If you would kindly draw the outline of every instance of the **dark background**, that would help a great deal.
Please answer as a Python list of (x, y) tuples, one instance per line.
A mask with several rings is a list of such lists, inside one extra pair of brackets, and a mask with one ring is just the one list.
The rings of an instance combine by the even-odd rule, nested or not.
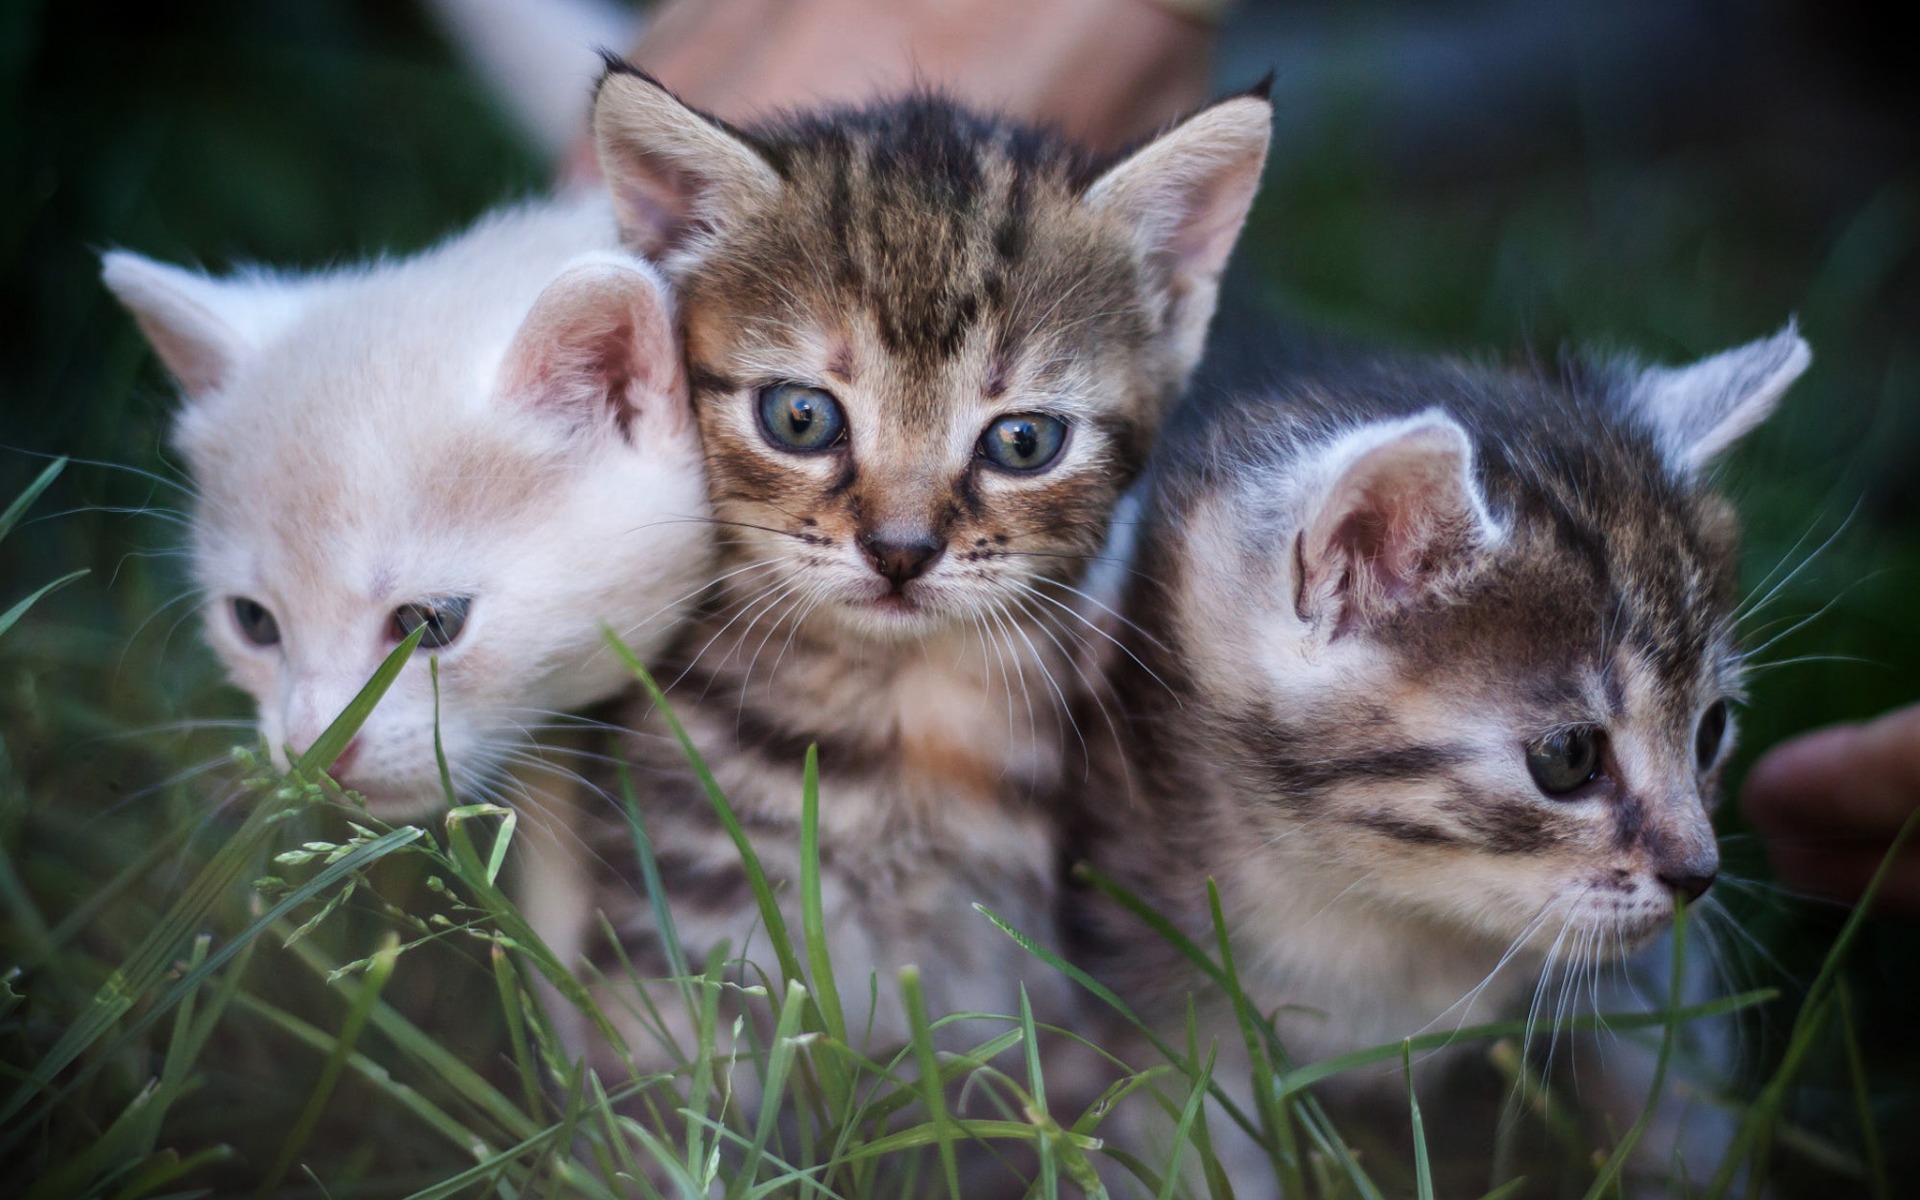
[[(1241, 6), (1222, 35), (1221, 80), (1239, 86), (1278, 66), (1275, 158), (1243, 247), (1232, 350), (1307, 332), (1401, 347), (1511, 355), (1589, 342), (1677, 362), (1764, 335), (1796, 314), (1815, 351), (1815, 367), (1723, 473), (1748, 525), (1748, 585), (1795, 573), (1747, 632), (1765, 651), (1744, 713), (1742, 759), (1797, 731), (1920, 699), (1920, 474), (1920, 200), (1914, 70), (1877, 7), (1777, 3), (1358, 0)], [(85, 995), (220, 835), (201, 778), (245, 729), (208, 723), (247, 715), (197, 641), (180, 557), (182, 496), (164, 450), (170, 386), (97, 279), (97, 252), (112, 245), (218, 269), (243, 261), (310, 266), (421, 246), (501, 200), (540, 189), (547, 175), (415, 7), (401, 3), (215, 0), (138, 4), (12, 0), (0, 8), (0, 503), (58, 454), (79, 459), (0, 549), (0, 610), (55, 575), (90, 568), (0, 641), (0, 955), (81, 910), (65, 985)], [(1716, 890), (1745, 933), (1720, 938), (1740, 980), (1785, 986), (1790, 997), (1752, 1022), (1750, 1043), (1764, 1065), (1844, 913), (1771, 886), (1763, 858), (1732, 811), (1724, 817), (1731, 881)], [(1914, 1129), (1920, 1062), (1920, 933), (1910, 921), (1873, 921), (1848, 967), (1868, 1054), (1872, 1113), (1884, 1136)], [(181, 1118), (249, 1154), (267, 1153), (314, 1066), (281, 1085), (286, 1049), (244, 1028), (221, 1041), (210, 1103)], [(1824, 1047), (1792, 1098), (1798, 1136), (1775, 1147), (1781, 1185), (1813, 1196), (1851, 1192), (1843, 1162), (1862, 1148), (1838, 1043)], [(85, 899), (120, 871), (141, 873), (141, 903), (82, 912)], [(401, 974), (394, 986), (418, 1008), (457, 1004), (456, 984)], [(336, 1102), (329, 1126), (345, 1142), (377, 1117)], [(8, 1060), (47, 1032), (9, 1025), (0, 1035)], [(1912, 1138), (1892, 1137), (1898, 1178), (1915, 1179)], [(139, 857), (165, 832), (190, 833), (155, 863)]]

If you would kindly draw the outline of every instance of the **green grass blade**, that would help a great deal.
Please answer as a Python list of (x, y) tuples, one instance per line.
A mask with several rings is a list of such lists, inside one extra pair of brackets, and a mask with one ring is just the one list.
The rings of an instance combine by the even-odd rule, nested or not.
[(1687, 906), (1685, 899), (1676, 893), (1672, 939), (1669, 990), (1666, 1021), (1647, 1098), (1641, 1112), (1626, 1134), (1607, 1156), (1586, 1195), (1586, 1200), (1599, 1200), (1626, 1168), (1633, 1150), (1647, 1130), (1662, 1099), (1672, 1054), (1677, 1043), (1686, 952)]
[(350, 1001), (348, 1011), (319, 1076), (272, 1166), (268, 1170), (256, 1194), (264, 1198), (275, 1193), (295, 1160), (304, 1149), (345, 1067), (347, 1057), (353, 1050), (379, 996), (394, 969), (399, 951), (398, 934), (390, 931), (383, 938), (365, 975), (365, 984)]
[[(437, 1076), (446, 1087), (485, 1114), (516, 1140), (533, 1134), (538, 1124), (497, 1090), (485, 1077), (411, 1022), (385, 1002), (376, 1000), (370, 1010), (369, 1022), (385, 1038), (429, 1072)], [(366, 985), (352, 975), (335, 975), (337, 965), (309, 941), (300, 941), (290, 950), (304, 966), (329, 985), (345, 994), (352, 1004)]]
[(1704, 1193), (1705, 1200), (1721, 1200), (1733, 1184), (1741, 1161), (1746, 1159), (1779, 1116), (1790, 1082), (1811, 1050), (1811, 1045), (1830, 1011), (1826, 996), (1835, 984), (1840, 965), (1863, 927), (1872, 902), (1896, 864), (1904, 847), (1920, 827), (1920, 808), (1904, 821), (1828, 953), (1807, 992), (1790, 1033), (1787, 1047), (1773, 1077), (1763, 1086), (1754, 1104), (1749, 1108), (1736, 1137)]
[[(156, 1148), (160, 1126), (170, 1101), (178, 1096), (185, 1083), (185, 1077), (198, 1049), (194, 1045), (196, 993), (188, 993), (176, 1008), (173, 1026), (162, 1062), (161, 1073), (150, 1115), (139, 1141), (141, 1156), (151, 1155)], [(202, 934), (195, 938), (187, 962), (190, 971), (204, 962), (211, 944), (210, 935)]]
[(401, 641), (375, 671), (373, 675), (328, 727), (294, 763), (297, 772), (304, 773), (322, 771), (331, 766), (368, 717), (407, 663), (428, 628), (424, 623)]
[[(389, 1068), (355, 1049), (346, 1056), (346, 1066), (378, 1095), (462, 1152), (491, 1156), (493, 1152), (486, 1137), (469, 1127), (410, 1086), (394, 1078)], [(258, 1018), (319, 1053), (328, 1054), (336, 1043), (333, 1035), (243, 990), (234, 1000), (237, 1008)]]
[[(1050, 1132), (1059, 1130), (1048, 1110), (1045, 1081), (1039, 1050), (1037, 1030), (1028, 993), (1023, 983), (1020, 987), (1021, 1042), (1031, 1104), (1030, 1119), (1045, 1126)], [(1054, 1160), (1056, 1137), (1043, 1137), (1037, 1144), (1040, 1194), (1044, 1200), (1058, 1200), (1058, 1182), (1056, 1165)]]
[(780, 1009), (762, 1083), (759, 1112), (753, 1139), (747, 1150), (747, 1157), (728, 1191), (729, 1196), (739, 1195), (757, 1176), (780, 1117), (788, 1078), (796, 1053), (796, 1039), (801, 1030), (801, 1018), (808, 1002), (807, 992), (799, 981), (790, 981)]
[(692, 767), (720, 821), (739, 852), (767, 934), (785, 979), (805, 981), (806, 977), (794, 948), (788, 927), (755, 850), (703, 758), (668, 703), (653, 676), (610, 627), (603, 631), (613, 649), (641, 684), (672, 733)]
[[(1239, 977), (1218, 888), (1210, 878), (1208, 885), (1209, 911), (1216, 938), (1222, 984), (1233, 1008), (1249, 1056), (1257, 1105), (1265, 1136), (1261, 1139), (1285, 1195), (1304, 1195), (1305, 1181), (1299, 1170), (1300, 1157), (1293, 1127), (1293, 1114), (1281, 1105), (1286, 1094), (1272, 1085), (1274, 1074), (1273, 1052), (1281, 1055), (1281, 1064), (1291, 1065), (1272, 1030), (1246, 995)], [(1371, 1185), (1356, 1181), (1364, 1194)]]
[[(154, 1190), (209, 1165), (231, 1160), (235, 1154), (228, 1146), (212, 1146), (185, 1157), (170, 1149), (157, 1152), (136, 1167), (127, 1183), (112, 1196), (112, 1200), (139, 1200), (152, 1194)], [(209, 1193), (211, 1189), (198, 1189), (191, 1192), (171, 1194), (158, 1200), (194, 1200)]]
[(1409, 1106), (1411, 1133), (1415, 1156), (1416, 1194), (1419, 1200), (1435, 1200), (1432, 1170), (1422, 1115), (1412, 1073), (1412, 1054), (1410, 1045), (1403, 1040), (1402, 1045), (1403, 1071)]
[(1867, 1180), (1873, 1200), (1891, 1200), (1892, 1195), (1884, 1155), (1873, 1116), (1866, 1068), (1855, 1023), (1851, 991), (1842, 977), (1836, 987), (1840, 1030), (1850, 1078), (1865, 1160)]
[(64, 470), (69, 460), (64, 456), (50, 463), (0, 514), (0, 539), (4, 539), (18, 523), (21, 518)]
[(433, 723), (433, 749), (438, 777), (445, 803), (450, 809), (459, 806), (459, 799), (454, 785), (448, 760), (445, 753), (441, 719), (441, 696), (439, 678), (439, 659), (436, 654), (429, 659), (430, 678), (432, 683), (434, 708)]
[(11, 607), (4, 613), (0, 613), (0, 636), (4, 635), (35, 603), (47, 595), (67, 585), (89, 573), (87, 568), (71, 572), (44, 585)]
[[(1319, 1081), (1364, 1066), (1374, 1065), (1400, 1055), (1401, 1047), (1397, 1044), (1368, 1048), (1301, 1065), (1281, 1075), (1279, 1083), (1288, 1092), (1297, 1091)], [(1623, 1031), (1664, 1026), (1670, 1013), (1664, 1010), (1623, 1014), (1596, 1014), (1534, 1023), (1532, 1031), (1588, 1032)], [(1525, 1020), (1513, 1020), (1466, 1027), (1454, 1032), (1438, 1032), (1406, 1039), (1415, 1053), (1436, 1049), (1461, 1042), (1523, 1037), (1530, 1031)], [(1681, 1008), (1671, 1015), (1684, 1022), (1720, 1016), (1769, 1003), (1780, 996), (1777, 988), (1759, 988)]]
[[(950, 1117), (943, 1123), (928, 1122), (875, 1139), (851, 1151), (850, 1159), (882, 1158), (909, 1149), (921, 1149), (945, 1144), (950, 1147), (956, 1138), (980, 1141), (997, 1140), (1028, 1142), (1035, 1140), (1037, 1133), (1033, 1126), (1024, 1122), (1004, 1120), (956, 1120)], [(1100, 1139), (1068, 1133), (1063, 1135), (1080, 1149), (1090, 1151), (1100, 1149)]]
[[(1065, 976), (1110, 1007), (1144, 1036), (1167, 1061), (1179, 1067), (1191, 1078), (1198, 1067), (1163, 1039), (1156, 1030), (1140, 1019), (1118, 996), (1080, 968), (1039, 944), (983, 905), (975, 903), (974, 908), (1029, 953)], [(1215, 1087), (1215, 1098), (1225, 1113), (1250, 1136), (1260, 1137), (1259, 1128), (1224, 1091)]]
[[(1180, 1159), (1192, 1136), (1192, 1131), (1205, 1102), (1217, 1058), (1217, 1047), (1209, 1050), (1198, 1079), (1194, 1080), (1189, 1096), (1176, 1123), (1170, 1155), (1162, 1186), (1158, 1193), (1158, 1200), (1171, 1200), (1180, 1177)], [(1301, 1194), (1288, 1191), (1287, 1195)]]
[(808, 745), (803, 766), (801, 845), (801, 879), (802, 925), (813, 991), (827, 1035), (841, 1042), (847, 1041), (847, 1032), (826, 938), (821, 887), (819, 847), (819, 789), (817, 745)]
[(507, 1030), (507, 1041), (521, 1086), (523, 1107), (531, 1114), (540, 1111), (543, 1103), (538, 1071), (529, 1041), (525, 1013), (523, 1009), (521, 984), (510, 957), (503, 947), (496, 945), (490, 949), (489, 959)]
[(919, 1066), (921, 1091), (938, 1145), (942, 1168), (950, 1200), (960, 1200), (957, 1164), (953, 1143), (952, 1122), (947, 1109), (937, 1054), (933, 1043), (917, 966), (900, 969), (899, 983), (909, 1019), (913, 1050)]
[[(638, 860), (657, 932), (672, 976), (678, 980), (686, 980), (692, 974), (672, 916), (670, 901), (663, 884), (650, 835), (647, 830), (629, 766), (624, 757), (615, 754), (617, 776), (630, 838)], [(680, 989), (690, 1012), (696, 1008), (689, 985), (683, 982)]]
[[(244, 874), (275, 815), (264, 805), (254, 809), (235, 836), (217, 853), (122, 968), (103, 984), (82, 1016), (70, 1026), (0, 1108), (0, 1126), (39, 1096), (44, 1113), (108, 1062), (111, 1051), (68, 1076), (60, 1090), (49, 1092), (50, 1086), (89, 1046), (101, 1040), (137, 999), (155, 988), (180, 944), (195, 933), (215, 904)], [(137, 1037), (244, 947), (288, 911), (420, 836), (420, 829), (398, 829), (350, 852), (277, 901), (269, 910), (167, 991), (115, 1039), (115, 1049)], [(32, 1122), (15, 1124), (0, 1144), (11, 1144)]]

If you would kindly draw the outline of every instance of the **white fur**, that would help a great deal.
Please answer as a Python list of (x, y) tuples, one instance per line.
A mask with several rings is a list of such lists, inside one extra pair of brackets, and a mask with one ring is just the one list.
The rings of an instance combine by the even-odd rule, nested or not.
[[(439, 658), (439, 726), (454, 775), (464, 787), (499, 778), (502, 763), (556, 714), (612, 696), (630, 681), (601, 641), (603, 623), (621, 631), (643, 657), (658, 649), (706, 572), (705, 504), (697, 441), (681, 380), (669, 304), (647, 265), (620, 253), (609, 207), (600, 199), (514, 208), (416, 257), (306, 276), (201, 277), (119, 253), (108, 257), (106, 281), (138, 316), (171, 367), (181, 357), (224, 364), (193, 381), (173, 434), (198, 487), (192, 540), (196, 580), (206, 596), (207, 635), (235, 681), (258, 701), (261, 731), (278, 759), (311, 743), (391, 650), (394, 608), (441, 595), (473, 598), (466, 629), (442, 651), (418, 653), (364, 725), (337, 775), (391, 818), (417, 815), (438, 801), (432, 658)], [(608, 411), (584, 415), (578, 378), (609, 345), (609, 327), (630, 338), (636, 376), (592, 389)], [(265, 605), (279, 625), (279, 644), (259, 646), (241, 635), (231, 608), (237, 595)], [(560, 369), (534, 362), (572, 337), (586, 346)], [(608, 391), (630, 406), (630, 441), (617, 429)], [(581, 302), (583, 280), (594, 303), (625, 296), (614, 319)]]

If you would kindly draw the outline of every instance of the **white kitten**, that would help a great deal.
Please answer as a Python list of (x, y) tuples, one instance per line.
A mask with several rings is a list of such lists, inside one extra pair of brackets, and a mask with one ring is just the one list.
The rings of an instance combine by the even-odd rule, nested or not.
[(409, 630), (429, 624), (422, 646), (331, 771), (389, 820), (416, 817), (440, 802), (431, 657), (439, 658), (439, 725), (449, 764), (462, 791), (482, 790), (552, 715), (610, 697), (631, 680), (603, 644), (602, 624), (621, 630), (644, 658), (659, 648), (709, 571), (701, 461), (669, 299), (649, 265), (621, 251), (608, 205), (600, 197), (507, 209), (420, 256), (304, 275), (250, 270), (219, 279), (118, 252), (106, 255), (104, 276), (186, 393), (172, 438), (197, 484), (191, 547), (210, 640), (236, 682), (258, 701), (261, 729), (278, 763), (312, 743)]

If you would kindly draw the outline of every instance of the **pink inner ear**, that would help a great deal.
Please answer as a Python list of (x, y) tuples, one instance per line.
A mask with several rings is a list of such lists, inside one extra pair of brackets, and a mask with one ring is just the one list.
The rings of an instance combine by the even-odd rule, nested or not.
[(1351, 512), (1329, 539), (1329, 550), (1348, 559), (1347, 589), (1361, 587), (1390, 601), (1404, 601), (1416, 591), (1424, 555), (1417, 544), (1412, 522), (1403, 514), (1377, 508)]
[(1416, 431), (1361, 455), (1334, 486), (1318, 518), (1303, 531), (1297, 551), (1300, 584), (1296, 604), (1304, 618), (1334, 612), (1336, 637), (1377, 608), (1404, 605), (1437, 586), (1477, 545), (1480, 520), (1463, 459), (1450, 438), (1436, 445), (1436, 431)]
[(1260, 179), (1256, 168), (1223, 172), (1201, 178), (1188, 186), (1182, 198), (1182, 216), (1163, 245), (1156, 265), (1175, 279), (1187, 273), (1209, 278), (1219, 275), (1236, 242)]
[(692, 225), (689, 219), (702, 189), (701, 181), (678, 169), (661, 156), (646, 154), (622, 147), (611, 165), (611, 184), (619, 213), (621, 229), (629, 244), (643, 254), (654, 258), (683, 242)]
[(649, 278), (636, 270), (611, 267), (585, 267), (569, 273), (543, 293), (518, 334), (503, 371), (503, 392), (517, 403), (563, 417), (578, 427), (591, 427), (609, 421), (625, 436), (635, 419), (677, 420), (687, 398), (679, 352), (664, 301)]

